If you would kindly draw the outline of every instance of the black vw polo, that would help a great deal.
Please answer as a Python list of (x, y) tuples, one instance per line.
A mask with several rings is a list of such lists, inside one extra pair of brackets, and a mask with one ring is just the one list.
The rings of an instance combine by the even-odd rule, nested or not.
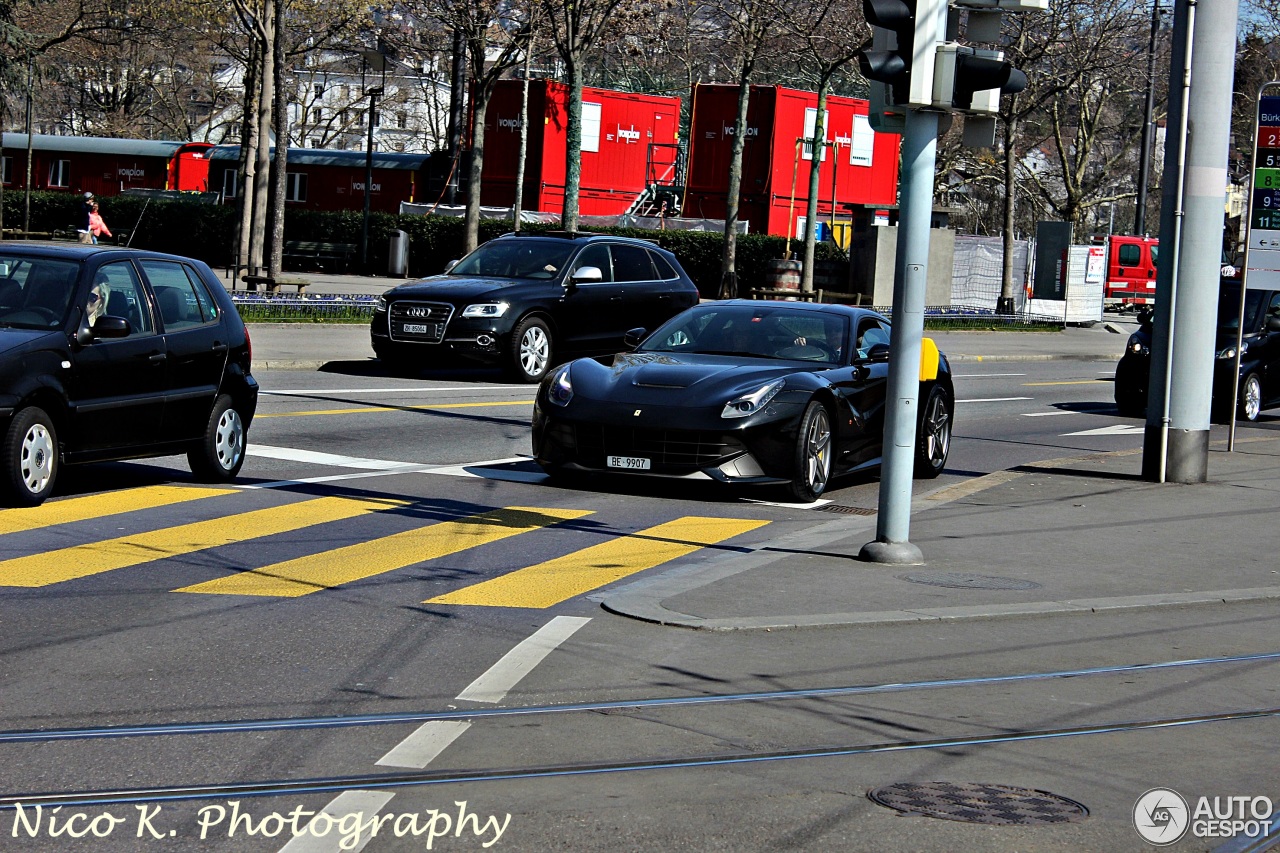
[(371, 344), (379, 359), (398, 371), (463, 360), (504, 364), (519, 381), (538, 382), (554, 364), (569, 356), (607, 353), (621, 349), (624, 332), (637, 326), (654, 328), (699, 301), (698, 291), (673, 254), (645, 240), (590, 234), (553, 232), (540, 234), (508, 234), (484, 244), (441, 275), (410, 282), (387, 291), (379, 301), (371, 325)]
[(52, 492), (61, 464), (183, 454), (200, 480), (232, 480), (243, 464), (247, 431), (255, 411), (258, 387), (250, 371), (250, 346), (247, 331), (224, 288), (205, 264), (188, 258), (136, 250), (87, 246), (5, 242), (0, 247), (0, 495), (12, 505), (37, 506)]

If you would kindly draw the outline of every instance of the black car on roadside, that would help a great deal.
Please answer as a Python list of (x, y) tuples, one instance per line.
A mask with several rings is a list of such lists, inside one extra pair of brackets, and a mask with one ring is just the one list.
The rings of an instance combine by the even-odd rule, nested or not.
[(698, 291), (673, 254), (646, 240), (584, 233), (549, 232), (538, 234), (508, 234), (487, 242), (439, 275), (397, 286), (380, 297), (370, 328), (374, 354), (395, 371), (414, 371), (424, 367), (473, 362), (504, 365), (519, 382), (538, 382), (554, 364), (571, 356), (599, 354), (620, 350), (626, 330), (639, 326), (654, 328), (699, 301)]
[[(836, 475), (872, 470), (882, 464), (891, 332), (889, 319), (869, 309), (850, 306), (762, 300), (730, 300), (701, 303), (651, 332), (636, 328), (628, 336), (629, 349), (609, 357), (579, 359), (552, 370), (538, 389), (532, 420), (532, 449), (537, 462), (553, 478), (571, 482), (587, 475), (602, 474), (783, 487), (792, 500), (814, 501)], [(936, 478), (945, 468), (951, 442), (955, 398), (949, 363), (929, 338), (924, 340), (921, 355), (915, 472), (919, 478)]]
[[(1240, 368), (1236, 371), (1236, 346), (1240, 321), (1240, 283), (1224, 282), (1220, 288), (1214, 364), (1212, 416), (1216, 422), (1229, 422), (1233, 385), (1237, 391), (1237, 413), (1240, 420), (1255, 421), (1263, 410), (1280, 406), (1280, 291), (1246, 289)], [(1139, 317), (1139, 328), (1129, 338), (1115, 373), (1114, 399), (1121, 415), (1142, 416), (1147, 408), (1152, 336), (1152, 319), (1149, 311)]]
[(258, 386), (251, 373), (249, 336), (230, 298), (207, 265), (185, 257), (106, 246), (6, 242), (0, 245), (0, 470), (0, 498), (10, 505), (37, 506), (51, 494), (62, 464), (186, 454), (193, 473), (201, 480), (226, 481), (236, 477), (244, 460), (246, 435), (256, 409)]

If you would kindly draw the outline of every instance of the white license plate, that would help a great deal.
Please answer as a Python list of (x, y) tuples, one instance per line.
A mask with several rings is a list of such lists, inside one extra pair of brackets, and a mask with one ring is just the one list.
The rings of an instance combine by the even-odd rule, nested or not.
[(406, 334), (428, 334), (429, 330), (429, 326), (422, 324), (403, 324), (403, 332)]
[(607, 466), (613, 468), (617, 468), (633, 470), (649, 470), (651, 467), (651, 460), (647, 458), (633, 457), (607, 456)]

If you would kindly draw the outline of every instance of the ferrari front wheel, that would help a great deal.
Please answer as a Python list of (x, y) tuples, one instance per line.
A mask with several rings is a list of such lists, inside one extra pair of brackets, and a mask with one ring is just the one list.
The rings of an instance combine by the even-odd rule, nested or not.
[(815, 501), (825, 490), (831, 471), (832, 438), (829, 414), (825, 407), (817, 401), (811, 401), (808, 405), (800, 422), (794, 454), (792, 480), (789, 486), (790, 496), (801, 502)]

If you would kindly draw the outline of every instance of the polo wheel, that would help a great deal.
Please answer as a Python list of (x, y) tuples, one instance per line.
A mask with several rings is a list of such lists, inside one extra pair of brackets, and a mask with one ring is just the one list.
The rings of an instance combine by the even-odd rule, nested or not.
[(791, 497), (801, 502), (815, 501), (824, 491), (830, 476), (832, 461), (832, 436), (828, 412), (822, 404), (812, 400), (807, 406), (800, 422), (793, 460), (793, 477), (788, 489)]
[(27, 407), (14, 416), (4, 437), (5, 501), (9, 506), (32, 507), (41, 504), (52, 493), (59, 467), (59, 455), (57, 434), (52, 420), (45, 411), (37, 407)]
[(540, 382), (552, 365), (553, 343), (550, 330), (546, 322), (539, 318), (531, 316), (524, 319), (518, 323), (512, 334), (509, 361), (509, 368), (518, 381), (528, 383)]
[(230, 396), (222, 395), (216, 401), (209, 418), (204, 435), (188, 450), (188, 462), (192, 472), (198, 480), (208, 482), (226, 482), (234, 479), (243, 465), (245, 456), (247, 427), (244, 420)]

